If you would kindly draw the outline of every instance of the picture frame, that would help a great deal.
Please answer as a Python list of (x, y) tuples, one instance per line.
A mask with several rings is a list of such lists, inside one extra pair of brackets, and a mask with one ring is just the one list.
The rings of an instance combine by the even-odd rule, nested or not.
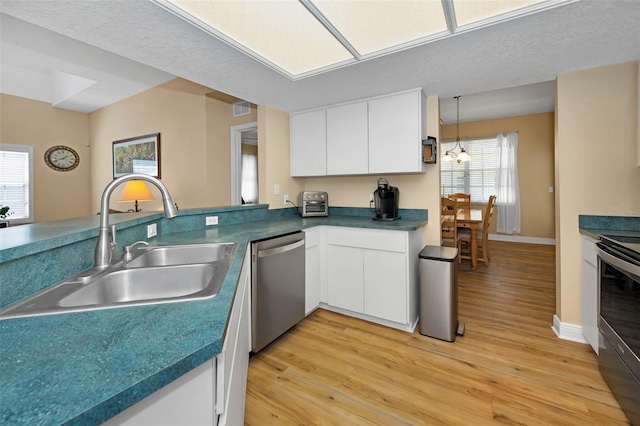
[(160, 132), (146, 135), (134, 137), (113, 142), (112, 155), (113, 178), (115, 179), (121, 176), (132, 173), (140, 173), (149, 175), (157, 178), (161, 178), (160, 145)]

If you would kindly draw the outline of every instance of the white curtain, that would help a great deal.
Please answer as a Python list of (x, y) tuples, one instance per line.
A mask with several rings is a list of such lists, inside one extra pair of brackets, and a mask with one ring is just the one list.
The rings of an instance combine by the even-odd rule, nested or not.
[(512, 234), (521, 232), (520, 215), (519, 189), (517, 159), (518, 137), (518, 133), (509, 133), (497, 135), (497, 169), (496, 184), (497, 198), (496, 203), (498, 211), (497, 220), (497, 232), (501, 233)]
[(243, 202), (249, 204), (258, 202), (258, 169), (257, 156), (248, 154), (242, 154), (241, 159), (242, 176), (241, 187), (241, 194)]

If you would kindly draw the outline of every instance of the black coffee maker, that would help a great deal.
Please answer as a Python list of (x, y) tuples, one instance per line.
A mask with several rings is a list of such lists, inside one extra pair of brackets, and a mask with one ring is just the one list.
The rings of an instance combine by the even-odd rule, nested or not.
[(374, 193), (375, 207), (375, 216), (371, 219), (375, 220), (392, 221), (400, 219), (398, 212), (399, 198), (399, 188), (390, 186), (386, 178), (379, 178), (377, 182), (377, 188)]

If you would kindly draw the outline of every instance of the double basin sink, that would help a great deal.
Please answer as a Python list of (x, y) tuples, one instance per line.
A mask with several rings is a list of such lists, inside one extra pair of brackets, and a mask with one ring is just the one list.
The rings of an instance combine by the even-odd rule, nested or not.
[(132, 250), (130, 259), (119, 261), (102, 270), (88, 270), (0, 310), (0, 319), (23, 317), (112, 308), (212, 298), (218, 294), (236, 250), (237, 243), (217, 243), (148, 247), (138, 247)]

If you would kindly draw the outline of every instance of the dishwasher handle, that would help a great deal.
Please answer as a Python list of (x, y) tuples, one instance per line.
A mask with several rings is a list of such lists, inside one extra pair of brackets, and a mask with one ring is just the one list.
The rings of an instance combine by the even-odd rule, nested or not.
[(304, 246), (305, 240), (304, 239), (297, 241), (290, 244), (269, 249), (257, 251), (258, 258), (262, 258), (280, 254), (293, 250), (302, 246)]

